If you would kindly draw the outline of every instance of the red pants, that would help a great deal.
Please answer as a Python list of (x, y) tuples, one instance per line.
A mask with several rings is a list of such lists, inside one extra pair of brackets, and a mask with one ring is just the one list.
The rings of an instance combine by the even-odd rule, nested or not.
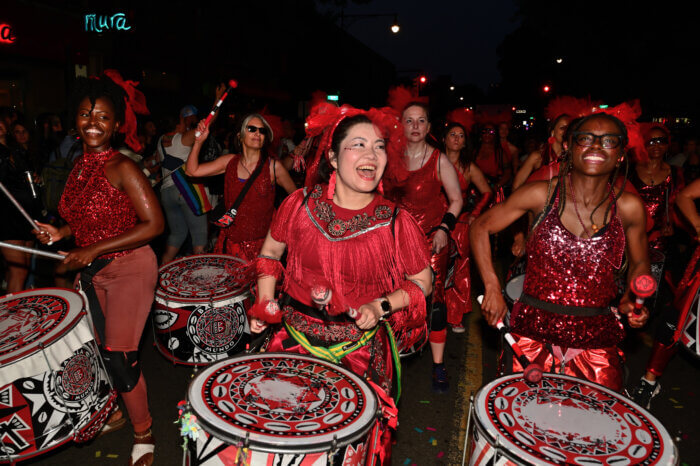
[[(105, 318), (105, 341), (103, 345), (114, 351), (123, 351), (128, 352), (137, 350), (154, 298), (154, 293), (157, 281), (158, 269), (156, 256), (149, 246), (143, 246), (126, 255), (115, 259), (94, 277), (93, 284)], [(142, 373), (136, 386), (131, 392), (121, 393), (135, 431), (140, 432), (147, 430), (153, 424), (148, 405), (146, 382)]]
[(454, 260), (454, 264), (452, 280), (453, 284), (451, 287), (445, 290), (445, 301), (447, 308), (447, 320), (450, 325), (461, 325), (463, 315), (472, 311), (471, 294), (470, 263), (470, 247), (468, 234), (469, 228), (467, 221), (468, 215), (464, 214), (460, 217), (455, 229), (452, 233), (456, 256)]
[[(513, 334), (523, 352), (531, 362), (539, 364), (547, 372), (561, 373), (594, 382), (619, 392), (622, 388), (623, 376), (623, 359), (621, 351), (616, 346), (584, 350), (575, 350), (560, 348), (565, 354), (565, 364), (562, 371), (561, 364), (561, 356), (557, 351), (557, 347), (553, 348), (555, 353), (554, 355), (544, 343), (526, 337)], [(513, 372), (522, 372), (523, 368), (514, 357), (513, 362)]]

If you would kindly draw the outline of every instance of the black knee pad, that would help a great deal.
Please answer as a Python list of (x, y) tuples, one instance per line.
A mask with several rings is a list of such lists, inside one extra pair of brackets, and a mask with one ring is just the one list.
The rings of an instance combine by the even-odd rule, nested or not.
[(125, 352), (121, 351), (112, 351), (101, 349), (102, 357), (106, 368), (111, 378), (113, 387), (120, 392), (130, 392), (137, 384), (141, 374), (140, 364), (138, 358), (138, 351)]
[(435, 331), (439, 331), (444, 330), (447, 326), (447, 314), (446, 305), (443, 303), (434, 303), (432, 307), (431, 320), (430, 330)]

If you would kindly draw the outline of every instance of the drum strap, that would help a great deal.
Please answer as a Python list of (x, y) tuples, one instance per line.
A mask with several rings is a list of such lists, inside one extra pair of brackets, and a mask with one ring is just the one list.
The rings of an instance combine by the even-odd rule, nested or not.
[(100, 339), (101, 346), (106, 344), (105, 335), (105, 318), (95, 290), (92, 282), (95, 276), (105, 267), (111, 263), (113, 259), (103, 259), (97, 258), (87, 267), (80, 272), (80, 288), (85, 294), (87, 298), (94, 327)]
[(518, 301), (526, 305), (557, 314), (564, 315), (582, 317), (587, 317), (607, 314), (611, 312), (610, 308), (604, 307), (584, 307), (560, 305), (540, 300), (524, 293), (523, 293)]

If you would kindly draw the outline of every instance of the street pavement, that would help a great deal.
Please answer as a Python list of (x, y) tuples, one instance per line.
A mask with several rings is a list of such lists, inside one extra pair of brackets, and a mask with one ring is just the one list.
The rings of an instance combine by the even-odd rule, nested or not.
[[(399, 404), (399, 426), (392, 454), (392, 465), (461, 465), (470, 395), (475, 394), (479, 387), (497, 377), (497, 357), (499, 337), (496, 331), (485, 325), (474, 302), (475, 312), (465, 316), (466, 333), (458, 334), (448, 331), (445, 361), (450, 379), (450, 389), (448, 394), (434, 394), (431, 390), (431, 356), (427, 347), (422, 353), (403, 360), (403, 394)], [(700, 465), (700, 429), (696, 416), (700, 416), (700, 361), (680, 350), (661, 380), (662, 392), (653, 402), (651, 410), (675, 439), (680, 452), (681, 465)], [(154, 349), (151, 326), (149, 321), (142, 344), (142, 367), (148, 384), (149, 400), (154, 421), (153, 430), (157, 442), (155, 465), (182, 465), (182, 441), (175, 424), (177, 403), (184, 399), (193, 372), (191, 368), (173, 365)], [(69, 444), (23, 464), (66, 466), (108, 465), (127, 465), (132, 443), (131, 431), (128, 427), (81, 445)], [(642, 374), (651, 346), (651, 331), (632, 331), (624, 344), (629, 372), (627, 386), (631, 388)]]

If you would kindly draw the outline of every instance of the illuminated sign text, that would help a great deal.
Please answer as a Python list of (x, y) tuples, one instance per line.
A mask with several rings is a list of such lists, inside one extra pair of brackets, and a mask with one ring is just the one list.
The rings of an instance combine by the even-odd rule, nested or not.
[(131, 25), (127, 25), (127, 19), (125, 13), (118, 13), (111, 15), (85, 14), (85, 31), (90, 32), (95, 32), (99, 33), (105, 31), (111, 30), (120, 31), (127, 31), (131, 29)]

